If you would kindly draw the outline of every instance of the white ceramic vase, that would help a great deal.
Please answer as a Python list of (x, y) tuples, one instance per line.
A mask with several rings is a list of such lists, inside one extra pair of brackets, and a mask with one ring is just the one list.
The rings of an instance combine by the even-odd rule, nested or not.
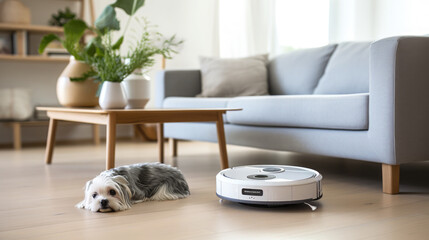
[(105, 81), (102, 86), (99, 98), (99, 104), (102, 109), (123, 109), (127, 104), (126, 96), (122, 86), (120, 82), (115, 82)]
[(139, 68), (122, 81), (122, 85), (125, 91), (127, 98), (127, 104), (126, 109), (143, 109), (148, 102), (150, 98), (150, 84), (149, 77), (143, 74)]

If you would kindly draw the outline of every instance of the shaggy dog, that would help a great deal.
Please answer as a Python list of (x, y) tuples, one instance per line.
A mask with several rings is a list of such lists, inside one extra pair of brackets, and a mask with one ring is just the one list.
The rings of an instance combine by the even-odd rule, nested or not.
[(87, 182), (85, 188), (85, 196), (84, 200), (76, 205), (77, 208), (87, 209), (93, 212), (102, 212), (121, 211), (131, 208), (132, 204), (150, 200), (173, 200), (187, 197), (190, 194), (188, 185), (179, 169), (167, 165), (156, 163), (146, 163), (144, 164), (135, 164), (116, 168), (105, 171), (93, 179)]

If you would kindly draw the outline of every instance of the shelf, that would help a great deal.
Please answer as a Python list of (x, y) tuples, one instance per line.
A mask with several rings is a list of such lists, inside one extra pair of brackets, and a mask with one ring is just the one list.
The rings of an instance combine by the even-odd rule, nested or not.
[(63, 29), (62, 27), (50, 26), (38, 25), (18, 24), (4, 23), (0, 23), (0, 30), (15, 31), (20, 31), (18, 30), (31, 32), (50, 33), (63, 33)]
[(17, 55), (12, 55), (0, 54), (0, 60), (6, 60), (21, 61), (40, 62), (69, 62), (69, 57), (51, 57), (32, 55), (23, 56)]

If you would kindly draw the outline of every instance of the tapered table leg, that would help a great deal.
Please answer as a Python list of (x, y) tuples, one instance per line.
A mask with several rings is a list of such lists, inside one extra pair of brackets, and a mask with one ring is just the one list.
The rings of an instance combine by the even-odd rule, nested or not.
[(157, 126), (157, 137), (159, 153), (159, 161), (160, 163), (164, 163), (164, 124), (162, 123), (158, 123)]
[(225, 135), (224, 130), (224, 126), (222, 113), (219, 113), (217, 122), (216, 123), (217, 127), (218, 143), (220, 152), (221, 162), (221, 169), (225, 169), (229, 167), (227, 152), (226, 145)]
[(49, 127), (48, 132), (46, 149), (45, 156), (45, 163), (47, 164), (51, 164), (52, 162), (53, 149), (55, 142), (56, 131), (57, 125), (57, 120), (50, 118)]
[(171, 155), (173, 157), (177, 157), (177, 150), (178, 140), (173, 138), (169, 138), (170, 156)]
[(115, 167), (115, 155), (116, 135), (116, 114), (112, 113), (109, 113), (108, 118), (108, 122), (106, 128), (107, 129), (106, 136), (106, 170), (108, 170)]
[(19, 123), (13, 123), (13, 129), (14, 143), (13, 145), (15, 150), (20, 150), (22, 146), (21, 133), (21, 124)]
[(93, 140), (94, 144), (98, 146), (99, 144), (100, 146), (100, 134), (99, 125), (95, 124), (92, 125), (93, 131)]

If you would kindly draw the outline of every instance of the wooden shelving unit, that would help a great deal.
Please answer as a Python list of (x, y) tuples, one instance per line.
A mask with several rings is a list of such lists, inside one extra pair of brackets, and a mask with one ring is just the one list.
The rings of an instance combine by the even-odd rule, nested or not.
[(26, 31), (30, 32), (49, 33), (63, 33), (63, 28), (61, 27), (52, 26), (36, 25), (19, 24), (5, 23), (0, 23), (0, 30), (13, 31)]
[[(0, 54), (0, 64), (7, 62), (11, 63), (30, 62), (29, 64), (37, 62), (56, 63), (64, 62), (65, 63), (69, 62), (69, 56), (50, 56), (50, 57), (37, 54), (33, 51), (29, 54), (27, 45), (33, 50), (35, 48), (34, 45), (37, 41), (31, 38), (33, 45), (29, 44), (28, 40), (28, 36), (35, 35), (43, 35), (51, 33), (62, 35), (64, 32), (62, 27), (42, 25), (26, 24), (0, 23), (0, 32), (5, 32), (11, 35), (11, 41), (13, 33), (13, 41), (16, 47), (14, 49), (14, 54)], [(40, 126), (49, 124), (49, 120), (34, 120), (21, 121), (17, 120), (15, 121), (0, 121), (0, 124), (4, 123), (12, 127), (14, 140), (13, 141), (15, 149), (20, 149), (22, 145), (21, 138), (21, 131), (23, 127), (32, 126)], [(80, 12), (77, 16), (81, 19), (84, 19), (84, 12), (89, 10), (90, 25), (93, 25), (94, 21), (94, 5), (93, 0), (60, 0), (63, 1), (71, 1), (80, 2)], [(96, 145), (100, 144), (99, 129), (99, 125), (93, 125), (93, 138)], [(89, 4), (89, 8), (85, 7)]]
[[(0, 31), (14, 32), (15, 36), (16, 52), (13, 54), (0, 54), (0, 61), (19, 61), (42, 62), (68, 62), (70, 57), (50, 57), (38, 55), (28, 55), (27, 52), (27, 42), (26, 42), (28, 34), (34, 33), (45, 34), (53, 33), (58, 34), (63, 34), (63, 27), (36, 25), (26, 24), (0, 23)], [(89, 8), (88, 8), (90, 17), (91, 25), (93, 25), (95, 19), (94, 6), (93, 0), (67, 0), (70, 1), (80, 2), (80, 18), (83, 19), (86, 8), (85, 7), (85, 2), (88, 2)]]
[(0, 60), (24, 61), (35, 62), (69, 62), (69, 57), (48, 57), (44, 56), (30, 55), (22, 56), (18, 55), (0, 54)]
[(27, 35), (33, 33), (46, 34), (50, 33), (61, 34), (63, 33), (63, 28), (59, 27), (48, 26), (38, 25), (16, 24), (6, 23), (0, 23), (0, 31), (9, 31), (15, 33), (15, 38), (16, 50), (15, 54), (0, 54), (0, 60), (26, 61), (41, 62), (66, 62), (70, 59), (67, 57), (51, 57), (36, 55), (27, 55)]

